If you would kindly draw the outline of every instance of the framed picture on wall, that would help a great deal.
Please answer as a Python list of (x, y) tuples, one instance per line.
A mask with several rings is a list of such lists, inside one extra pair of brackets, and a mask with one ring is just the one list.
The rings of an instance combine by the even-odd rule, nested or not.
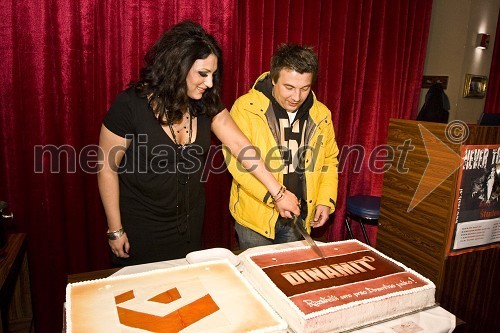
[(471, 74), (466, 74), (464, 88), (463, 97), (468, 98), (484, 98), (486, 93), (487, 81), (487, 76), (483, 76)]

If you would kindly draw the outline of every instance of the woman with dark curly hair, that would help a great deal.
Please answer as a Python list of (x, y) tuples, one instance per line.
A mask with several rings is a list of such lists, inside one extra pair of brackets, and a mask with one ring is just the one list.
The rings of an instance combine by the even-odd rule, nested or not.
[(215, 39), (196, 23), (184, 21), (167, 30), (145, 56), (145, 65), (141, 71), (140, 79), (118, 96), (104, 118), (99, 140), (100, 168), (98, 175), (98, 184), (108, 223), (108, 237), (115, 265), (121, 266), (181, 258), (190, 252), (201, 249), (201, 238), (205, 201), (205, 193), (201, 178), (204, 169), (206, 154), (210, 148), (211, 130), (218, 138), (256, 179), (264, 184), (268, 191), (269, 204), (274, 206), (281, 216), (291, 217), (291, 213), (299, 213), (297, 198), (283, 187), (264, 166), (255, 149), (233, 121), (220, 98), (222, 70), (222, 52)]

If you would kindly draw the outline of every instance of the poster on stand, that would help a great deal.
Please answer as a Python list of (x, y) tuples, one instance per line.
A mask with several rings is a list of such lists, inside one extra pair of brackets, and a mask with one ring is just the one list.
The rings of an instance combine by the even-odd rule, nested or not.
[(500, 246), (500, 145), (464, 145), (461, 152), (463, 163), (458, 175), (457, 187), (448, 249), (448, 255), (456, 255), (467, 252)]

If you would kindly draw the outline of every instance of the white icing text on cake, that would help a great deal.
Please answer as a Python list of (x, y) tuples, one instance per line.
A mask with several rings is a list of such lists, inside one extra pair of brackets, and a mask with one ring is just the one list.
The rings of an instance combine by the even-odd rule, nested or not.
[(324, 265), (308, 269), (284, 272), (280, 274), (292, 285), (297, 285), (305, 283), (325, 280), (352, 275), (359, 274), (364, 272), (376, 270), (377, 269), (368, 263), (370, 262), (374, 262), (376, 259), (370, 256), (365, 256), (360, 259), (346, 262), (329, 265)]
[(357, 298), (362, 299), (366, 299), (366, 296), (372, 294), (382, 295), (386, 291), (402, 290), (407, 289), (408, 285), (418, 283), (410, 277), (407, 277), (407, 280), (400, 279), (400, 281), (396, 283), (387, 284), (383, 283), (382, 285), (378, 286), (367, 287), (361, 288), (357, 291), (353, 291), (345, 294), (335, 295), (322, 296), (315, 300), (311, 299), (303, 299), (302, 302), (306, 303), (310, 307), (319, 307), (327, 303), (335, 303), (336, 305), (342, 300)]

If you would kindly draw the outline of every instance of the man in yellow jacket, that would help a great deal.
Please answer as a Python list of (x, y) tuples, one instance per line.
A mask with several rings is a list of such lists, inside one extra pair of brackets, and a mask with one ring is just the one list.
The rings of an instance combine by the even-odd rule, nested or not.
[(283, 44), (272, 57), (270, 71), (261, 75), (248, 93), (237, 99), (230, 112), (233, 119), (260, 153), (268, 168), (283, 186), (279, 192), (271, 193), (230, 154), (225, 154), (227, 166), (233, 177), (230, 199), (230, 211), (236, 221), (235, 227), (241, 249), (257, 246), (289, 242), (302, 239), (289, 220), (280, 216), (274, 207), (274, 203), (280, 200), (285, 189), (295, 194), (301, 203), (301, 216), (304, 220), (308, 231), (313, 227), (320, 227), (328, 220), (329, 216), (335, 209), (338, 181), (337, 164), (338, 149), (331, 118), (331, 114), (327, 107), (317, 100), (311, 88), (317, 76), (318, 66), (317, 56), (311, 48), (293, 44)]

